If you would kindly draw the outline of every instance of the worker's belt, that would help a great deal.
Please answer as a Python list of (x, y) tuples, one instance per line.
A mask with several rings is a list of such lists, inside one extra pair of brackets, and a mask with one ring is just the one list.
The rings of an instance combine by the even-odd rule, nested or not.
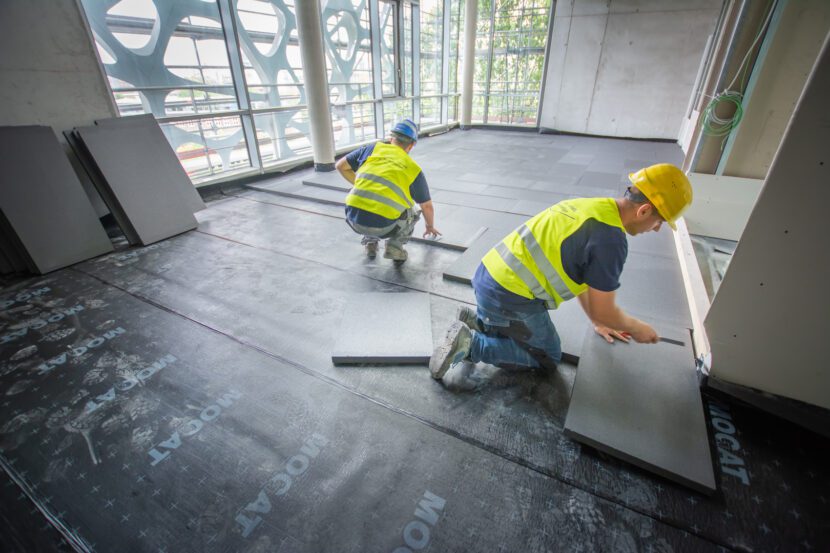
[[(405, 209), (397, 220), (407, 220), (414, 226), (420, 218), (421, 214), (421, 211), (412, 209)], [(397, 222), (390, 225), (391, 229), (382, 235), (377, 236), (377, 238), (383, 239), (387, 238), (393, 234), (399, 226)], [(358, 234), (364, 235), (363, 233), (355, 229), (351, 221), (347, 217), (346, 222), (352, 230)]]

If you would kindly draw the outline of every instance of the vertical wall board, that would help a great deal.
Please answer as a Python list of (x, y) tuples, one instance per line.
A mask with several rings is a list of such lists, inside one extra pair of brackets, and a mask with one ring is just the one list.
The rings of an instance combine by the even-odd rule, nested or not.
[(762, 179), (766, 176), (797, 101), (827, 33), (830, 28), (830, 3), (825, 0), (799, 0), (787, 2), (761, 67), (756, 67), (753, 73), (757, 72), (750, 102), (745, 101), (742, 122), (734, 131), (734, 141), (727, 159), (720, 161), (723, 174)]
[[(170, 189), (165, 180), (165, 172), (150, 159), (134, 154), (131, 141), (124, 140), (122, 129), (96, 126), (75, 128), (104, 178), (110, 190), (133, 226), (142, 244), (147, 245), (195, 228), (198, 224), (190, 208), (180, 194)], [(134, 134), (142, 140), (152, 140), (152, 134), (146, 129), (135, 128)]]
[[(135, 155), (140, 155), (147, 159), (151, 159), (158, 168), (160, 174), (164, 175), (169, 188), (177, 190), (194, 213), (206, 208), (201, 197), (187, 175), (159, 125), (151, 114), (144, 115), (96, 120), (96, 125), (111, 128), (121, 129), (124, 139), (130, 140), (133, 145)], [(137, 128), (146, 129), (146, 133), (137, 133), (132, 130)], [(142, 137), (151, 139), (141, 141)]]
[(694, 194), (694, 202), (684, 214), (689, 233), (736, 241), (740, 239), (763, 184), (763, 180), (694, 173), (689, 175)]
[(827, 99), (830, 95), (830, 50), (826, 40), (802, 94), (721, 286), (706, 317), (705, 324), (712, 350), (712, 377), (830, 409), (830, 372), (827, 368), (826, 321), (830, 306), (827, 284), (830, 280), (830, 256), (822, 226), (826, 218), (826, 207), (830, 202), (830, 157), (827, 146), (830, 142), (830, 127), (827, 123)]
[(4, 169), (4, 178), (0, 187), (0, 206), (37, 272), (44, 273), (111, 251), (112, 245), (52, 129), (47, 126), (0, 127), (0, 164)]

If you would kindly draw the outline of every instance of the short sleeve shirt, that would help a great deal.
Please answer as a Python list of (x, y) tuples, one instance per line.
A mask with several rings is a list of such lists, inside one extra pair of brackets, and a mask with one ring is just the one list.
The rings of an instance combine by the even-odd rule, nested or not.
[[(346, 213), (347, 219), (353, 223), (369, 227), (380, 228), (393, 224), (395, 220), (386, 218), (374, 213), (358, 208), (350, 206), (346, 206)], [(414, 201), (419, 204), (425, 203), (431, 199), (430, 192), (422, 170), (410, 185), (410, 193)], [(352, 169), (357, 172), (360, 166), (362, 166), (374, 150), (375, 144), (374, 143), (362, 146), (346, 155), (346, 159)]]

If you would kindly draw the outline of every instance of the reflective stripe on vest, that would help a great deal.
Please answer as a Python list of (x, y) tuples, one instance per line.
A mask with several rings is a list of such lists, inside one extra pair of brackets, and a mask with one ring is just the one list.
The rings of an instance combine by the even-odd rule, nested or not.
[[(504, 261), (530, 289), (534, 297), (545, 301), (549, 308), (555, 308), (556, 304), (554, 298), (550, 296), (539, 281), (533, 275), (528, 268), (524, 266), (521, 262), (508, 248), (504, 242), (500, 242), (495, 249)], [(549, 307), (552, 303), (553, 307)]]
[(575, 296), (562, 279), (559, 274), (545, 255), (541, 247), (535, 237), (526, 225), (522, 225), (517, 231), (538, 268), (553, 288), (563, 301), (567, 301)]
[(587, 284), (574, 282), (564, 270), (561, 257), (561, 247), (564, 240), (581, 228), (588, 219), (594, 219), (624, 231), (616, 203), (613, 198), (588, 198), (563, 201), (535, 216), (509, 235), (485, 255), (482, 261), (493, 279), (505, 289), (523, 297), (543, 300), (549, 309), (555, 309), (563, 301), (569, 300), (587, 290)]
[(380, 176), (364, 172), (356, 173), (356, 179), (365, 179), (385, 186), (402, 199), (408, 208), (413, 206), (413, 202), (409, 200), (404, 192), (396, 185), (390, 181)]
[(404, 211), (413, 207), (415, 203), (408, 189), (421, 172), (420, 168), (403, 149), (396, 145), (377, 142), (373, 148), (372, 152), (356, 173), (354, 186), (346, 198), (346, 205), (372, 213), (391, 220), (398, 219)]
[(400, 205), (395, 201), (387, 198), (371, 191), (352, 188), (349, 194), (357, 196), (378, 202), (388, 206), (394, 209), (399, 209)]

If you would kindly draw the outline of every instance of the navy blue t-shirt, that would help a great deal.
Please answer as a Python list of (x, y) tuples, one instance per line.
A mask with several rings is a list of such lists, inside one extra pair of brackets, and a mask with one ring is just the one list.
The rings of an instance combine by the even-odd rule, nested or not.
[[(608, 292), (616, 290), (620, 285), (619, 280), (628, 252), (627, 240), (623, 230), (592, 219), (587, 219), (579, 229), (563, 241), (561, 250), (562, 262), (566, 273), (574, 282), (586, 284), (595, 289)], [(481, 295), (511, 311), (520, 312), (540, 312), (546, 310), (545, 301), (538, 299), (529, 299), (507, 290), (494, 280), (482, 262), (477, 268), (472, 284), (477, 295)]]
[[(395, 219), (389, 219), (377, 214), (366, 211), (362, 209), (350, 206), (346, 206), (346, 213), (347, 219), (353, 223), (369, 227), (380, 228), (388, 226), (394, 223)], [(423, 173), (421, 171), (410, 185), (410, 193), (414, 201), (419, 204), (425, 203), (431, 199), (429, 189)], [(346, 158), (351, 168), (356, 172), (362, 166), (373, 151), (375, 144), (374, 143), (362, 146), (348, 154)]]

